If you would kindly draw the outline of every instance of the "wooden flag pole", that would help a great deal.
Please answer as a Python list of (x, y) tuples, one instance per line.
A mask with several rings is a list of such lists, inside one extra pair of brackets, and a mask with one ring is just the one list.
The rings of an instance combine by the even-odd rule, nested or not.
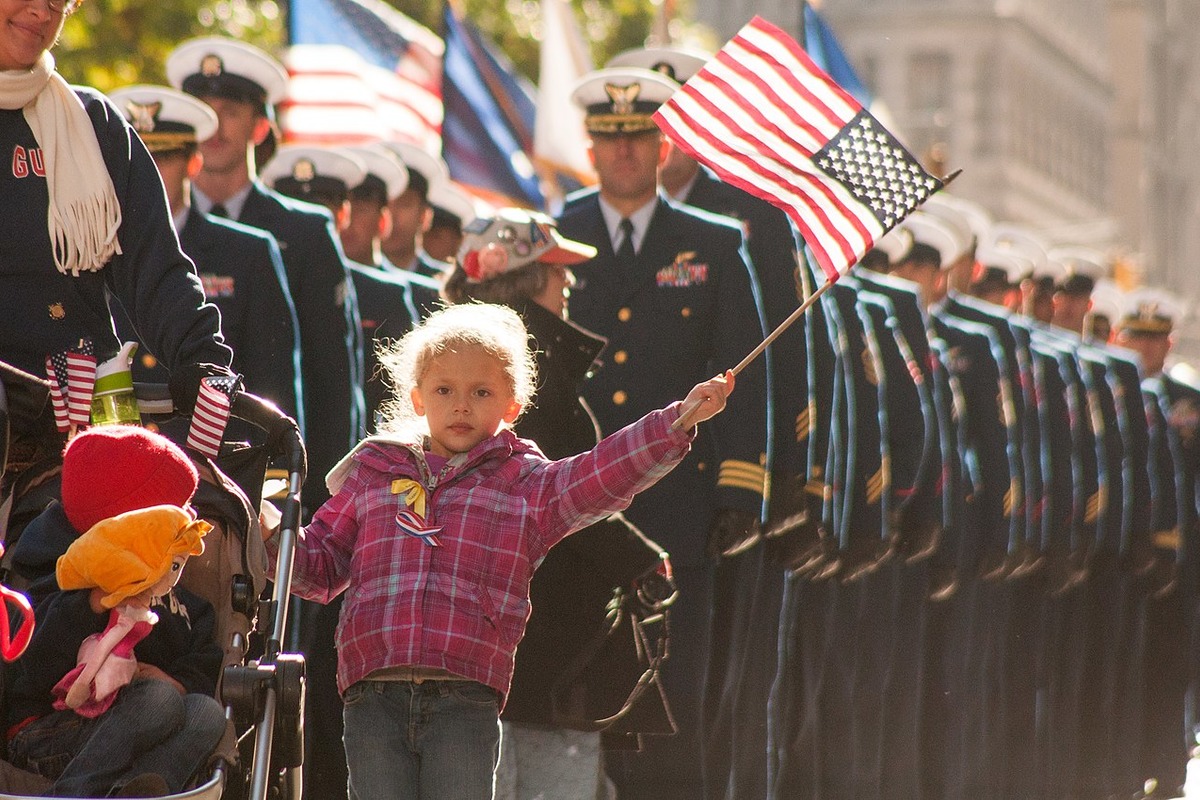
[[(806, 312), (834, 282), (828, 280), (810, 295), (758, 345), (739, 362), (731, 371), (735, 377), (746, 367), (751, 363), (774, 341)], [(694, 403), (683, 410), (679, 417), (671, 426), (674, 430), (690, 426), (690, 422), (702, 401)]]

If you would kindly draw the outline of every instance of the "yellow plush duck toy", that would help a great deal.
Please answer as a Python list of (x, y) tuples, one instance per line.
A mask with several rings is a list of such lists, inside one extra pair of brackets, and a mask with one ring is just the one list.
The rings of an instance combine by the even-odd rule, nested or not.
[(100, 606), (111, 610), (106, 630), (86, 638), (80, 647), (76, 667), (54, 686), (55, 709), (70, 708), (85, 717), (97, 717), (110, 707), (119, 689), (130, 682), (138, 667), (132, 650), (147, 635), (158, 618), (149, 608), (154, 599), (166, 595), (178, 580), (188, 557), (204, 553), (203, 537), (212, 529), (210, 523), (195, 519), (193, 513), (176, 506), (162, 505), (127, 512), (98, 522), (73, 542), (56, 564), (56, 575), (61, 590), (93, 589)]

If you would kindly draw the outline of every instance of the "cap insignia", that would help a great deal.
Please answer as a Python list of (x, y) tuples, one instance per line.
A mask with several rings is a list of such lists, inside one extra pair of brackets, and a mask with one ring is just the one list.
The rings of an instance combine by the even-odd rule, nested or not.
[(200, 73), (206, 77), (215, 77), (224, 73), (223, 61), (217, 54), (209, 54), (202, 58), (200, 66)]
[(155, 129), (158, 116), (162, 109), (162, 103), (158, 101), (143, 104), (131, 100), (127, 103), (126, 110), (133, 128), (140, 133), (152, 133)]
[(640, 83), (635, 83), (622, 87), (606, 83), (604, 88), (612, 102), (612, 113), (620, 115), (631, 114), (634, 110), (634, 103), (640, 93)]
[(309, 159), (301, 158), (292, 166), (292, 177), (299, 182), (306, 183), (312, 181), (316, 176), (316, 169), (314, 163)]

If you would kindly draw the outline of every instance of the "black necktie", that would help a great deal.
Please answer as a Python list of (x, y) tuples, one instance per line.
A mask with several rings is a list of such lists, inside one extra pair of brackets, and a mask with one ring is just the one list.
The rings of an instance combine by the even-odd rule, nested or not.
[(213, 216), (225, 218), (229, 217), (227, 210), (224, 205), (220, 203), (215, 203), (210, 209), (209, 214)]
[(633, 222), (628, 218), (622, 218), (619, 224), (618, 228), (622, 235), (622, 240), (616, 252), (616, 256), (621, 263), (631, 263), (636, 260), (636, 253), (633, 240)]

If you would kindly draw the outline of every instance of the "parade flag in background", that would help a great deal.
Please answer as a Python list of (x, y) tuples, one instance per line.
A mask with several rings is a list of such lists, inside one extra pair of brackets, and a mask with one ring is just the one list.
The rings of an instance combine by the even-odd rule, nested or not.
[(285, 98), (280, 105), (280, 119), (285, 141), (318, 144), (344, 144), (384, 138), (410, 141), (432, 152), (439, 152), (443, 113), (441, 87), (442, 41), (437, 35), (381, 0), (291, 0), (289, 7), (289, 41), (293, 47), (283, 58), (291, 77)]
[(446, 2), (443, 15), (444, 31), (442, 154), (455, 181), (486, 196), (496, 204), (542, 208), (543, 199), (531, 158), (535, 112), (532, 88), (518, 74), (514, 66), (488, 41), (470, 21), (460, 17), (450, 2)]
[(580, 184), (595, 183), (595, 177), (589, 156), (584, 110), (571, 100), (571, 88), (586, 74), (593, 70), (592, 58), (569, 0), (541, 0), (542, 30), (536, 116), (533, 147), (534, 159), (539, 168), (550, 173), (564, 173)]
[(201, 380), (187, 440), (187, 446), (212, 459), (218, 456), (224, 434), (231, 412), (232, 398), (240, 388), (240, 376), (216, 376), (206, 377)]
[(872, 98), (843, 51), (832, 30), (811, 4), (806, 2), (804, 6), (804, 50), (820, 68), (841, 87), (854, 97), (857, 102), (865, 108), (872, 108)]
[(815, 64), (796, 41), (775, 26), (756, 16), (654, 115), (658, 124), (675, 144), (729, 182), (784, 209), (795, 222), (823, 272), (831, 282), (850, 269), (879, 238), (942, 186), (871, 114)]
[(50, 392), (56, 426), (59, 432), (67, 432), (74, 426), (84, 426), (89, 425), (97, 362), (91, 339), (82, 339), (77, 347), (46, 357), (46, 369), (50, 384)]

